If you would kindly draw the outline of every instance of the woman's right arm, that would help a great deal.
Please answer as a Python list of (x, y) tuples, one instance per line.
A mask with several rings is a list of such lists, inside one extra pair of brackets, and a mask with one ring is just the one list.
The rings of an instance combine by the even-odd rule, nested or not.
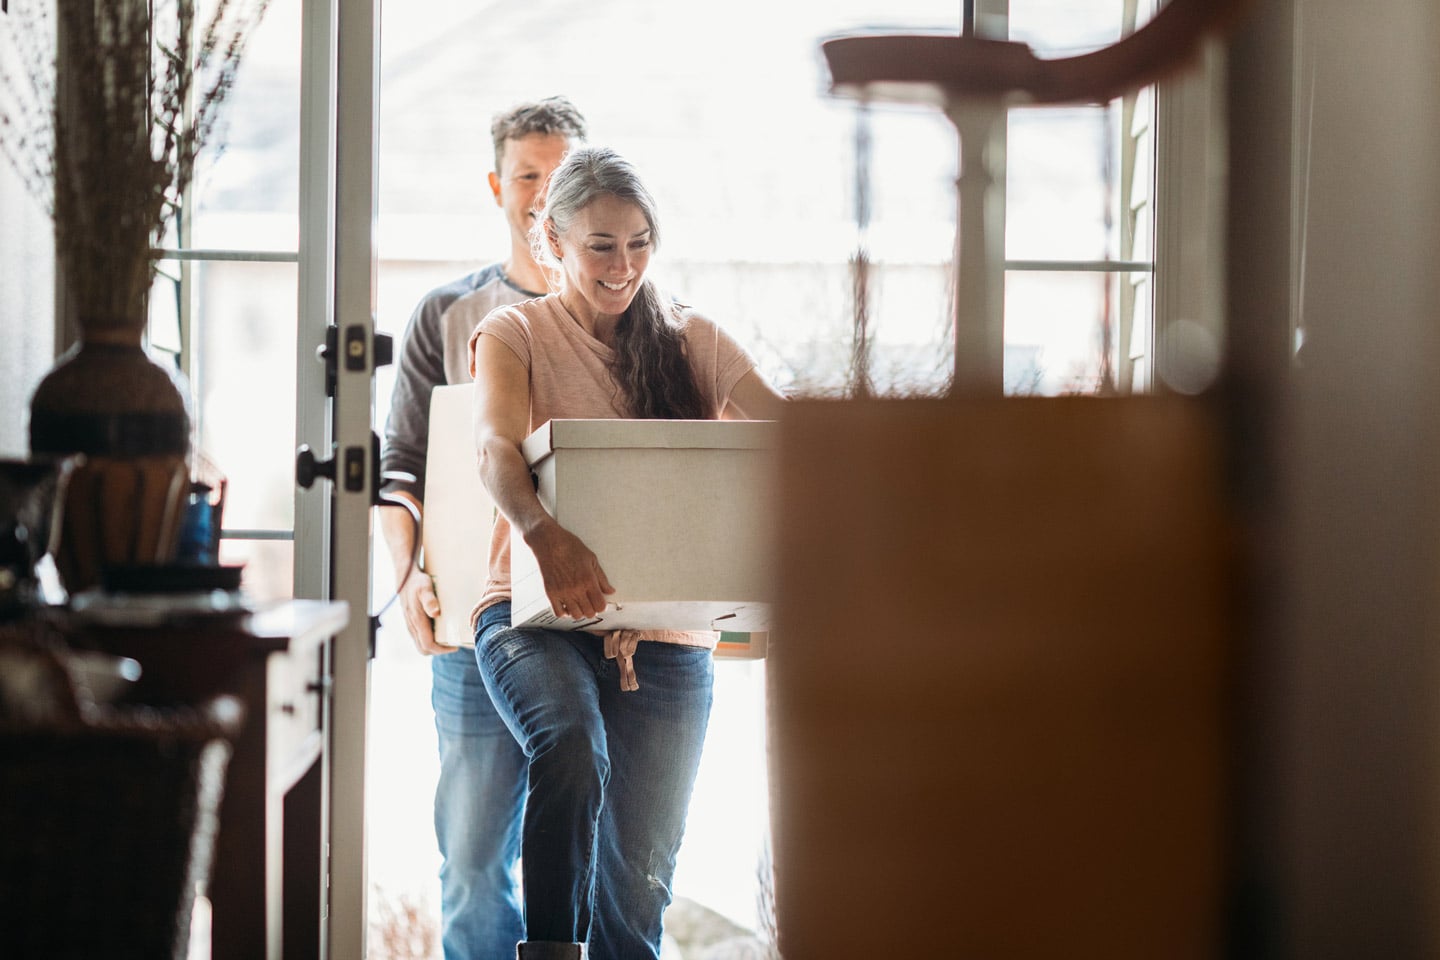
[(722, 415), (723, 419), (752, 420), (774, 420), (780, 417), (787, 398), (768, 383), (756, 370), (752, 369), (743, 376), (732, 389)]
[(519, 534), (534, 553), (554, 615), (590, 619), (605, 610), (605, 595), (614, 592), (596, 558), (578, 537), (561, 527), (540, 503), (520, 447), (529, 430), (530, 402), (528, 371), (518, 357), (494, 336), (481, 334), (474, 342), (473, 372), (476, 380), (474, 428), (481, 479), (500, 510), (511, 524), (512, 537)]

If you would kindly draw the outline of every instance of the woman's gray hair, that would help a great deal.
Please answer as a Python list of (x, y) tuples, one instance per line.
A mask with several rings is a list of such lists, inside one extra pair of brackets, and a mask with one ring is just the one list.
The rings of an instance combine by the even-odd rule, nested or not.
[(652, 249), (658, 249), (660, 236), (656, 204), (632, 164), (610, 148), (585, 146), (572, 149), (550, 176), (545, 204), (532, 229), (530, 239), (535, 260), (543, 265), (558, 269), (559, 262), (549, 245), (546, 232), (552, 223), (557, 236), (567, 231), (580, 211), (599, 197), (608, 195), (636, 205), (646, 219)]
[[(707, 419), (715, 414), (706, 408), (685, 354), (685, 344), (678, 312), (672, 302), (662, 296), (647, 276), (616, 325), (612, 376), (630, 400), (632, 415), (638, 418), (681, 419)], [(531, 241), (536, 261), (554, 272), (558, 287), (564, 283), (563, 271), (549, 243), (547, 231), (553, 229), (557, 236), (567, 231), (580, 211), (600, 197), (610, 196), (635, 205), (646, 219), (652, 249), (658, 247), (660, 233), (655, 202), (631, 163), (607, 147), (579, 147), (569, 152), (549, 178), (545, 206), (532, 229)]]

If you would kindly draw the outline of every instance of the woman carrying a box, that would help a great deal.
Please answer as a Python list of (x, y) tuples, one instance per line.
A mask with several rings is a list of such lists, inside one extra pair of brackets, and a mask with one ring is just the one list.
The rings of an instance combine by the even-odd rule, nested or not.
[[(498, 709), (525, 752), (529, 767), (522, 841), (526, 935), (516, 956), (536, 960), (588, 957), (594, 960), (658, 958), (662, 921), (710, 711), (714, 634), (665, 631), (591, 633), (510, 626), (509, 556), (512, 531), (534, 551), (555, 616), (587, 620), (604, 610), (612, 588), (594, 553), (540, 506), (520, 444), (549, 419), (773, 419), (784, 399), (757, 374), (753, 358), (714, 323), (662, 296), (644, 274), (659, 238), (654, 202), (629, 163), (608, 149), (586, 147), (572, 151), (553, 174), (533, 232), (538, 260), (555, 268), (560, 292), (493, 311), (478, 325), (470, 341), (471, 372), (476, 381), (475, 420), (480, 474), (500, 510), (490, 546), (489, 582), (473, 617), (478, 665)], [(657, 543), (656, 550), (684, 550), (686, 545)]]

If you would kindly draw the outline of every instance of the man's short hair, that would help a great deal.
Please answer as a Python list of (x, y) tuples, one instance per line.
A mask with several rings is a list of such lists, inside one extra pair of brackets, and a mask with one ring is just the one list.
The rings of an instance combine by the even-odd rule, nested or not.
[(536, 101), (519, 104), (494, 117), (491, 127), (495, 156), (495, 170), (499, 172), (506, 141), (534, 134), (559, 135), (581, 142), (587, 137), (586, 121), (578, 109), (564, 96), (553, 96)]

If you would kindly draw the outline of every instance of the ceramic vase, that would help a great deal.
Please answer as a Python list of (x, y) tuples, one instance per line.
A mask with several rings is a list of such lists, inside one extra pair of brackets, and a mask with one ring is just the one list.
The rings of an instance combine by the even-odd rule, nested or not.
[(62, 583), (70, 594), (98, 585), (106, 565), (165, 564), (174, 559), (189, 490), (188, 463), (190, 424), (185, 392), (179, 377), (151, 359), (142, 346), (140, 326), (82, 323), (82, 337), (41, 381), (32, 398), (30, 409), (30, 445), (33, 456), (78, 455), (64, 492), (52, 549)]

